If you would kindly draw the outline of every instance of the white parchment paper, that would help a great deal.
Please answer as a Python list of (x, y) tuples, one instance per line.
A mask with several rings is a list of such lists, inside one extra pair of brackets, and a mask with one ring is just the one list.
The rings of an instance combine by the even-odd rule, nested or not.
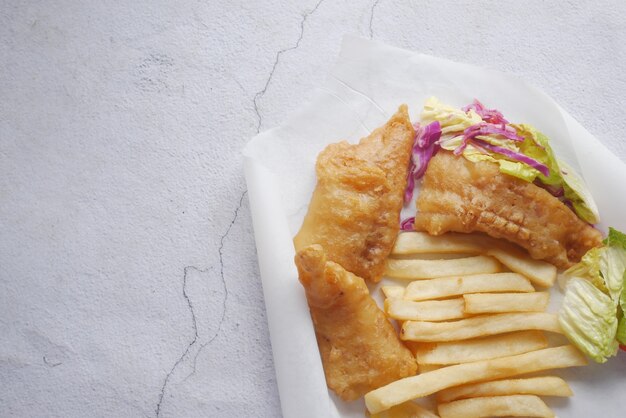
[[(549, 137), (557, 155), (578, 170), (592, 191), (602, 218), (601, 227), (612, 226), (626, 231), (626, 166), (545, 94), (511, 75), (408, 51), (348, 35), (344, 40), (340, 55), (325, 84), (311, 101), (291, 115), (282, 125), (258, 135), (249, 142), (244, 150), (245, 169), (275, 365), (284, 417), (363, 417), (363, 402), (344, 403), (329, 393), (326, 387), (321, 363), (303, 291), (298, 281), (293, 261), (294, 252), (292, 240), (302, 221), (315, 183), (314, 166), (317, 154), (328, 144), (344, 139), (355, 142), (383, 123), (403, 102), (408, 104), (412, 120), (416, 121), (426, 98), (436, 96), (445, 103), (461, 107), (477, 98), (488, 106), (498, 108), (511, 121), (532, 124)], [(559, 416), (575, 417), (600, 416), (621, 416), (626, 405), (626, 355), (621, 355), (606, 364), (556, 372), (569, 381), (576, 395), (570, 400), (546, 400)], [(551, 306), (557, 306), (560, 298), (556, 289)]]

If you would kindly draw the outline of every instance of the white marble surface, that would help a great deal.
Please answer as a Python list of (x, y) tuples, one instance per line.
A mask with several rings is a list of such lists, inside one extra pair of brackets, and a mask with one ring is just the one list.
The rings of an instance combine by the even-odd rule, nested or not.
[(0, 3), (0, 334), (0, 411), (2, 416), (103, 417), (277, 417), (280, 411), (239, 150), (253, 134), (278, 123), (321, 84), (338, 51), (343, 33), (355, 33), (414, 50), (513, 72), (546, 91), (613, 151), (626, 161), (624, 102), (626, 95), (626, 3), (618, 0), (586, 3), (529, 1), (437, 2), (407, 1), (243, 1), (23, 2), (10, 0)]

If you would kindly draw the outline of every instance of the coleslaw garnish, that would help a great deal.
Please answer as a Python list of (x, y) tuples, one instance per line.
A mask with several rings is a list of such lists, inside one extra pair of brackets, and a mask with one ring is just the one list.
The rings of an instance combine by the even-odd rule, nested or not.
[(502, 113), (495, 109), (490, 109), (486, 108), (483, 104), (476, 99), (472, 103), (462, 108), (463, 112), (469, 112), (471, 109), (475, 112), (486, 122), (494, 124), (507, 124), (509, 123), (504, 117)]
[[(425, 103), (421, 117), (424, 124), (439, 123), (441, 135), (436, 145), (457, 155), (461, 155), (472, 162), (487, 161), (497, 163), (501, 172), (535, 184), (547, 190), (574, 211), (579, 218), (590, 224), (599, 223), (598, 210), (582, 179), (563, 163), (557, 160), (549, 144), (549, 139), (530, 125), (510, 123), (500, 111), (486, 107), (476, 99), (470, 104), (460, 109), (442, 103), (432, 96)], [(419, 176), (414, 176), (410, 181), (410, 193), (405, 194), (405, 201), (410, 201), (415, 180), (422, 176), (427, 164), (436, 150), (429, 155), (425, 155), (420, 159)], [(418, 172), (413, 165), (412, 170)], [(426, 151), (421, 149), (422, 155)]]
[(545, 176), (548, 177), (550, 174), (550, 170), (546, 165), (539, 162), (519, 152), (503, 147), (492, 144), (484, 140), (475, 138), (474, 141), (482, 148), (504, 156), (527, 165), (535, 169)]

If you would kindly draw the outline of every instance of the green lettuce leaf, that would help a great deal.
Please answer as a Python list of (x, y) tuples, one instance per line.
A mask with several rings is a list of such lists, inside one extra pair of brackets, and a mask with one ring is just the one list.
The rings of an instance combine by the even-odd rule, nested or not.
[(619, 321), (616, 335), (616, 339), (620, 345), (626, 345), (626, 317), (622, 317)]
[(616, 246), (607, 246), (603, 251), (600, 258), (600, 270), (607, 290), (616, 305), (621, 301), (624, 286), (624, 280), (626, 269), (626, 251), (620, 247)]
[(623, 314), (626, 315), (626, 272), (624, 275), (623, 282), (623, 286), (621, 294), (619, 303)]
[[(622, 268), (621, 284), (622, 284), (621, 290), (619, 293), (619, 303), (623, 313), (626, 313), (626, 267), (623, 266), (626, 264), (626, 234), (623, 233), (609, 226), (609, 234), (603, 243), (613, 249), (616, 254), (616, 260), (611, 265), (614, 269), (616, 265)], [(618, 281), (619, 270), (615, 269), (613, 281)]]
[(584, 278), (590, 281), (595, 286), (603, 292), (608, 293), (608, 291), (603, 278), (600, 273), (600, 261), (605, 248), (594, 248), (590, 250), (582, 257), (581, 261), (568, 269), (564, 273), (565, 276), (570, 277), (575, 277)]
[(609, 227), (609, 232), (607, 238), (602, 242), (606, 245), (620, 248), (626, 251), (626, 235), (615, 228)]
[(617, 307), (609, 296), (598, 289), (588, 281), (574, 276), (567, 284), (565, 297), (559, 313), (559, 323), (569, 340), (596, 362), (603, 363), (610, 357), (616, 354), (618, 347), (616, 336), (618, 326), (617, 313)]
[(577, 174), (573, 168), (563, 161), (559, 160), (558, 163), (560, 167), (562, 176), (564, 183), (564, 195), (572, 204), (574, 210), (580, 218), (589, 223), (594, 224), (599, 222), (599, 211), (593, 198), (583, 179)]
[(545, 176), (537, 171), (537, 178), (547, 185), (561, 186), (563, 182), (560, 169), (554, 153), (549, 144), (549, 139), (540, 132), (536, 130), (533, 126), (525, 124), (513, 124), (512, 126), (516, 128), (518, 135), (524, 137), (524, 141), (519, 146), (521, 152), (547, 166), (550, 171), (549, 176)]
[(605, 247), (600, 252), (600, 259), (599, 261), (600, 271), (606, 290), (613, 300), (616, 305), (619, 303), (623, 311), (626, 304), (626, 299), (624, 281), (626, 277), (626, 235), (613, 228), (609, 228), (609, 233), (604, 242)]
[(526, 139), (521, 143), (520, 149), (524, 154), (542, 163), (548, 167), (551, 173), (547, 177), (537, 171), (537, 178), (542, 182), (547, 185), (563, 187), (564, 193), (564, 197), (571, 202), (575, 212), (580, 218), (589, 223), (593, 224), (599, 222), (599, 212), (591, 194), (581, 177), (565, 162), (557, 160), (554, 153), (549, 144), (549, 138), (530, 125), (525, 124), (513, 125), (517, 130), (519, 135), (523, 136)]

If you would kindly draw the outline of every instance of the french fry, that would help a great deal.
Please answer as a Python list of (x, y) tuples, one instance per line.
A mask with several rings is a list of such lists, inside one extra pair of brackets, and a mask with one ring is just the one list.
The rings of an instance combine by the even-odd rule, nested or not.
[(509, 245), (503, 244), (498, 247), (492, 247), (486, 253), (494, 257), (511, 270), (524, 275), (530, 279), (535, 284), (546, 287), (551, 287), (555, 282), (557, 275), (557, 268), (551, 264), (544, 261), (532, 259), (529, 255), (524, 253), (520, 250)]
[(423, 254), (408, 254), (404, 255), (400, 254), (392, 256), (389, 256), (393, 259), (409, 259), (432, 260), (447, 260), (463, 258), (471, 257), (477, 254), (470, 254), (462, 253), (464, 254), (444, 253), (425, 253)]
[(420, 366), (424, 364), (446, 365), (464, 363), (491, 359), (530, 352), (536, 350), (546, 348), (548, 344), (546, 337), (540, 331), (522, 331), (518, 332), (491, 336), (470, 340), (435, 343), (425, 343), (419, 344), (415, 352), (417, 361)]
[(404, 321), (408, 320), (427, 321), (444, 321), (464, 318), (468, 316), (465, 312), (464, 302), (463, 298), (458, 298), (454, 299), (416, 302), (402, 299), (387, 299), (384, 304), (385, 310), (388, 316), (394, 319)]
[(400, 339), (414, 341), (427, 342), (454, 341), (510, 332), (528, 330), (543, 330), (558, 333), (563, 333), (559, 324), (557, 314), (543, 313), (506, 313), (475, 317), (449, 322), (406, 321), (402, 326)]
[(422, 300), (439, 299), (471, 293), (494, 292), (533, 292), (534, 289), (529, 280), (517, 273), (496, 273), (494, 274), (480, 274), (464, 276), (438, 278), (430, 280), (420, 280), (411, 282), (407, 287), (404, 294), (404, 299), (417, 301)]
[(389, 299), (396, 298), (402, 298), (404, 294), (405, 288), (402, 286), (385, 285), (381, 287), (384, 297)]
[(372, 418), (439, 418), (437, 415), (423, 407), (413, 402), (406, 402), (379, 413), (368, 415)]
[(534, 292), (532, 293), (479, 293), (462, 295), (465, 302), (465, 313), (470, 314), (496, 313), (511, 312), (540, 312), (545, 311), (549, 301), (549, 292)]
[(477, 254), (485, 252), (485, 248), (476, 235), (453, 233), (449, 233), (439, 236), (432, 236), (424, 232), (404, 232), (399, 234), (391, 253), (393, 255), (440, 253), (469, 254)]
[(441, 418), (477, 418), (497, 416), (516, 416), (529, 417), (550, 418), (555, 417), (553, 412), (539, 397), (532, 395), (511, 395), (509, 396), (481, 397), (455, 401), (438, 405), (438, 411)]
[(568, 397), (573, 395), (569, 385), (561, 378), (554, 376), (541, 376), (541, 377), (501, 380), (469, 384), (451, 388), (442, 391), (437, 394), (437, 400), (440, 402), (448, 402), (459, 399), (489, 396), (499, 396), (519, 394), (549, 396)]
[(501, 270), (501, 265), (496, 259), (488, 256), (481, 255), (472, 257), (453, 259), (432, 260), (420, 259), (388, 259), (386, 267), (385, 275), (392, 278), (412, 280), (454, 276), (459, 275), (468, 275), (486, 273), (495, 273)]
[(424, 397), (444, 389), (468, 383), (493, 379), (498, 379), (545, 370), (586, 365), (587, 361), (584, 355), (571, 345), (566, 345), (522, 354), (494, 359), (456, 365), (401, 379), (369, 392), (365, 396), (366, 408), (372, 413), (377, 413), (412, 399)]

